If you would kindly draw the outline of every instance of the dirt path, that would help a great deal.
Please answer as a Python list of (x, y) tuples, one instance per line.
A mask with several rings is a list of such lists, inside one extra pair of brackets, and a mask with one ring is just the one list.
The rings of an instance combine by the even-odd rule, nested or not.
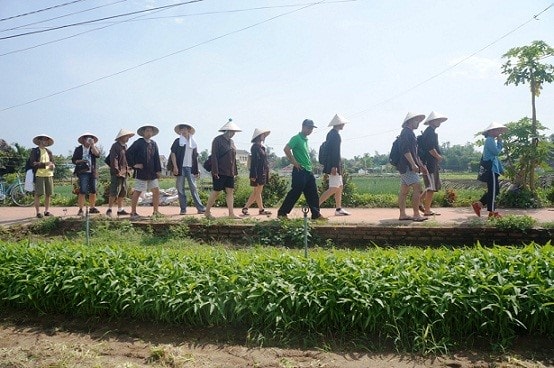
[(198, 329), (192, 330), (181, 327), (143, 322), (68, 319), (61, 316), (35, 316), (23, 312), (0, 312), (0, 367), (104, 367), (193, 367), (198, 368), (211, 367), (248, 367), (271, 368), (313, 367), (368, 368), (386, 367), (390, 368), (449, 367), (465, 368), (474, 367), (499, 367), (510, 368), (554, 366), (554, 354), (553, 341), (535, 341), (527, 340), (516, 344), (518, 350), (500, 355), (487, 352), (466, 351), (448, 356), (426, 358), (405, 354), (363, 352), (363, 347), (359, 347), (354, 351), (342, 352), (314, 349), (310, 350), (272, 347), (251, 347), (241, 343), (245, 336), (242, 331), (223, 331), (215, 329)]

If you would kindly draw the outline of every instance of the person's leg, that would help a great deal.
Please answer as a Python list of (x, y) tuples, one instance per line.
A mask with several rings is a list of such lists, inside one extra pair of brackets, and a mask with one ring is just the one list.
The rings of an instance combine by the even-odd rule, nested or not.
[(176, 186), (178, 194), (179, 205), (180, 209), (180, 214), (184, 214), (186, 212), (187, 200), (184, 186), (185, 182), (185, 176), (184, 169), (182, 173), (182, 174), (176, 177)]
[(87, 173), (83, 173), (85, 174), (79, 174), (78, 176), (79, 192), (77, 201), (78, 207), (78, 215), (83, 215), (83, 207), (85, 203), (86, 197), (86, 196), (89, 192), (89, 178)]
[(153, 214), (159, 214), (159, 210), (160, 194), (159, 188), (160, 187), (156, 186), (152, 188), (151, 189), (152, 194)]
[(418, 182), (411, 185), (413, 191), (412, 196), (412, 201), (413, 217), (416, 218), (420, 218), (419, 207), (421, 191), (421, 184)]
[(40, 194), (39, 196), (36, 192), (35, 194), (34, 199), (34, 205), (36, 212), (36, 216), (38, 217), (42, 217), (42, 215), (40, 213)]
[(278, 211), (278, 216), (285, 216), (290, 213), (292, 209), (302, 193), (305, 183), (305, 179), (302, 173), (303, 170), (299, 170), (294, 168), (292, 172), (292, 178), (291, 187)]
[(320, 212), (319, 203), (319, 199), (317, 190), (317, 186), (315, 176), (310, 172), (304, 171), (306, 178), (305, 180), (306, 184), (303, 191), (307, 204), (310, 209), (312, 219), (316, 219), (322, 217)]
[(132, 195), (131, 202), (131, 216), (135, 216), (138, 215), (137, 212), (137, 208), (138, 200), (142, 192), (143, 191), (140, 191), (135, 188)]
[(100, 212), (96, 209), (96, 198), (97, 198), (96, 194), (97, 182), (96, 178), (94, 178), (93, 174), (90, 174), (89, 183), (89, 207), (93, 210), (92, 213), (96, 213)]
[(402, 183), (400, 187), (400, 189), (398, 199), (398, 203), (400, 214), (399, 219), (405, 219), (410, 217), (406, 214), (406, 204), (407, 196), (409, 192), (409, 186), (403, 183)]
[(255, 202), (256, 202), (259, 210), (263, 210), (264, 208), (262, 194), (262, 192), (264, 185), (259, 185), (255, 187), (254, 188)]
[(50, 214), (49, 209), (51, 201), (51, 198), (53, 194), (53, 177), (47, 177), (45, 181), (45, 209), (44, 214), (47, 216), (51, 215)]
[(228, 216), (231, 218), (237, 218), (234, 213), (234, 188), (230, 188), (228, 187), (226, 188), (225, 189), (226, 197), (226, 201), (228, 212)]
[(211, 218), (213, 217), (211, 214), (211, 209), (214, 204), (216, 200), (218, 195), (219, 195), (220, 191), (212, 190), (208, 199), (208, 201), (206, 205), (206, 209), (204, 214), (207, 218)]
[(431, 208), (432, 200), (434, 195), (434, 191), (429, 190), (425, 190), (421, 195), (422, 198), (423, 196), (424, 214), (430, 214), (431, 212)]
[(256, 190), (258, 187), (256, 186), (254, 187), (252, 187), (252, 191), (243, 208), (242, 207), (242, 211), (243, 215), (249, 215), (248, 210), (252, 204), (256, 201), (257, 197), (256, 196)]
[(329, 187), (319, 198), (319, 206), (320, 206), (328, 199), (333, 195), (335, 195), (335, 202), (337, 201), (336, 198), (336, 194), (338, 190), (338, 188)]
[(36, 216), (38, 217), (42, 217), (42, 215), (40, 212), (40, 197), (45, 194), (45, 178), (41, 177), (36, 177), (35, 180), (35, 189), (34, 204), (36, 212)]
[(204, 205), (202, 203), (199, 196), (197, 187), (196, 183), (196, 179), (193, 175), (190, 167), (184, 167), (183, 170), (185, 173), (193, 201), (197, 210), (199, 213), (203, 213), (206, 209)]
[(499, 215), (496, 209), (495, 201), (498, 194), (499, 182), (499, 178), (498, 180), (499, 175), (495, 173), (492, 173), (492, 181), (491, 179), (492, 185), (492, 190), (490, 196), (490, 202), (491, 202), (490, 206), (491, 210), (489, 210), (489, 216), (499, 217)]

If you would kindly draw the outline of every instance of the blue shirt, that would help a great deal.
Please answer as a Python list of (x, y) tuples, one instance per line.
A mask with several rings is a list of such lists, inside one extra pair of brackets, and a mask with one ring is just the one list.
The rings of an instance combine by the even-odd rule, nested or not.
[(485, 142), (483, 152), (483, 160), (489, 161), (488, 160), (492, 161), (492, 170), (494, 173), (501, 174), (504, 172), (503, 167), (498, 157), (502, 150), (503, 145), (501, 141), (497, 141), (493, 136), (487, 136)]

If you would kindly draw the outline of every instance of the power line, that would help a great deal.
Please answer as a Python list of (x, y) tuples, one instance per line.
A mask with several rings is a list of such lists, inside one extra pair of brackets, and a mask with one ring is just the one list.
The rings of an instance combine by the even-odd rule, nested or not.
[(326, 2), (326, 0), (323, 0), (312, 4), (274, 16), (264, 20), (239, 29), (220, 35), (186, 48), (174, 52), (142, 63), (96, 79), (92, 80), (88, 82), (59, 91), (22, 103), (14, 105), (1, 109), (0, 112), (2, 112), (19, 107), (20, 107), (52, 97), (84, 87), (92, 84), (142, 67), (193, 49), (198, 47), (215, 41), (250, 29), (272, 21), (279, 18), (283, 17)]
[(149, 9), (116, 15), (97, 19), (75, 23), (66, 25), (58, 26), (40, 30), (23, 33), (2, 37), (0, 37), (0, 40), (2, 40), (14, 38), (29, 35), (47, 32), (60, 29), (76, 26), (94, 23), (100, 21), (133, 15), (164, 9), (167, 9), (199, 2), (201, 2), (204, 0), (191, 0), (189, 1), (183, 2)]
[(55, 17), (35, 22), (29, 23), (15, 27), (0, 30), (0, 32), (4, 32), (14, 30), (21, 29), (29, 26), (43, 23), (58, 19), (64, 18), (70, 16), (87, 12), (101, 8), (114, 5), (115, 4), (123, 2), (125, 2), (128, 0), (120, 0), (107, 4), (94, 7), (79, 11), (70, 13)]
[(85, 0), (75, 0), (70, 2), (69, 2), (49, 7), (30, 12), (4, 18), (0, 19), (0, 21), (3, 21), (17, 18), (46, 11), (57, 8), (65, 6), (84, 1), (87, 1)]
[[(103, 29), (123, 23), (137, 21), (141, 18), (147, 15), (140, 15), (140, 16), (117, 22), (112, 22), (104, 26), (91, 29), (68, 36), (35, 45), (20, 49), (10, 51), (0, 54), (0, 57), (26, 51), (62, 41), (80, 36), (81, 35)], [(302, 3), (294, 5), (282, 5), (251, 8), (230, 10), (226, 11), (197, 13), (188, 15), (183, 15), (164, 17), (142, 18), (145, 19), (157, 19), (189, 16), (206, 15), (225, 13), (242, 12), (256, 10), (277, 8), (286, 7), (296, 7), (306, 5), (314, 5), (318, 3)], [(334, 1), (326, 1), (325, 4), (353, 2), (358, 0), (336, 0)], [(156, 11), (155, 13), (160, 11)], [(128, 0), (121, 0), (126, 1)]]
[[(554, 2), (552, 4), (520, 25), (511, 30), (495, 40), (449, 67), (433, 75), (411, 87), (395, 95), (375, 104), (371, 107), (353, 114), (349, 116), (361, 115), (380, 105), (387, 103), (401, 96), (414, 90), (436, 78), (450, 71), (474, 56), (478, 54), (522, 28), (531, 22), (538, 19), (539, 16), (547, 11), (554, 6)], [(351, 138), (347, 140), (359, 139), (390, 132), (390, 129), (389, 131)]]

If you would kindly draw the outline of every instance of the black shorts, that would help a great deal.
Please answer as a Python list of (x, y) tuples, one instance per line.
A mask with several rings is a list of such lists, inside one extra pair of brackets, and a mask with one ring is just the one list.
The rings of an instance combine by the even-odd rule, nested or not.
[(234, 188), (234, 177), (230, 176), (228, 176), (220, 175), (218, 179), (214, 178), (213, 179), (213, 190), (216, 191), (221, 191), (225, 189), (226, 188)]

